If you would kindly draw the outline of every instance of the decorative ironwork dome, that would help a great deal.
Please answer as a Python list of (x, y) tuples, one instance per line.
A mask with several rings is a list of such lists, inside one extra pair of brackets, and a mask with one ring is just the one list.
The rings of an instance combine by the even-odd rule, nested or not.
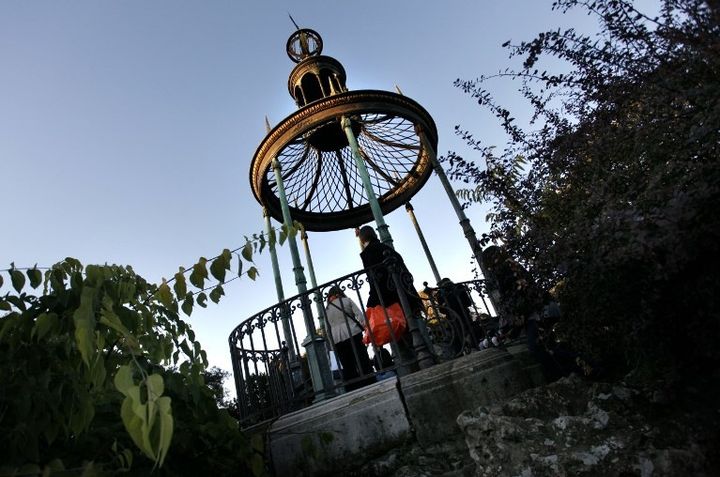
[(368, 169), (371, 184), (383, 213), (388, 213), (407, 202), (427, 181), (432, 170), (428, 145), (435, 150), (437, 145), (437, 130), (431, 115), (416, 102), (400, 94), (375, 90), (347, 91), (345, 70), (337, 60), (321, 55), (323, 43), (319, 34), (310, 29), (299, 29), (288, 39), (287, 54), (297, 64), (289, 76), (288, 89), (300, 109), (286, 118), (270, 131), (258, 147), (251, 164), (250, 181), (255, 197), (274, 219), (282, 221), (282, 212), (272, 162), (278, 160), (285, 190), (292, 217), (311, 231), (330, 231), (355, 227), (371, 221), (373, 216), (347, 137), (341, 126), (341, 117), (348, 118), (359, 146), (360, 154)]

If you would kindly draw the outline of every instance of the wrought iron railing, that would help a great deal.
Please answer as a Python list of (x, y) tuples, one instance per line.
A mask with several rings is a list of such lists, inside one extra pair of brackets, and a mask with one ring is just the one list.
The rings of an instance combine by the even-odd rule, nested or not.
[[(232, 331), (229, 341), (242, 427), (247, 427), (307, 406), (318, 401), (394, 375), (403, 375), (439, 362), (449, 360), (477, 349), (492, 314), (484, 294), (483, 280), (474, 280), (455, 284), (444, 279), (437, 288), (425, 287), (415, 291), (410, 274), (400, 272), (387, 263), (343, 276), (269, 307), (245, 320)], [(379, 276), (386, 281), (385, 286), (397, 292), (398, 301), (408, 319), (408, 329), (400, 336), (391, 335), (390, 342), (383, 346), (376, 346), (371, 332), (365, 331), (370, 342), (367, 349), (356, 338), (338, 343), (332, 338), (344, 333), (333, 332), (333, 326), (345, 327), (347, 336), (356, 336), (360, 326), (369, 328), (365, 304), (372, 286), (377, 291), (383, 308), (391, 305), (383, 301)], [(329, 320), (328, 294), (339, 290), (359, 307), (359, 317), (344, 312), (340, 323), (336, 314)], [(313, 358), (316, 349), (322, 349), (330, 358), (330, 369), (322, 369), (324, 359)], [(318, 318), (318, 329), (305, 330), (307, 313)], [(307, 347), (310, 342), (323, 342), (323, 347)], [(323, 381), (319, 378), (323, 372), (332, 375)]]

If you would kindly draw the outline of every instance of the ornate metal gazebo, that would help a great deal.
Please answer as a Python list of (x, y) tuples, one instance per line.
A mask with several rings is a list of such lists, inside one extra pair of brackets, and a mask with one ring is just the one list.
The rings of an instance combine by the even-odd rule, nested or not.
[[(303, 235), (312, 288), (309, 292), (295, 237), (288, 237), (298, 295), (286, 301), (273, 242), (269, 244), (279, 303), (255, 316), (259, 323), (245, 326), (249, 319), (235, 329), (229, 339), (239, 398), (243, 384), (238, 376), (247, 371), (247, 362), (237, 357), (243, 338), (269, 321), (274, 323), (278, 342), (284, 342), (285, 348), (269, 352), (263, 331), (264, 350), (256, 350), (253, 342), (243, 353), (265, 357), (268, 379), (272, 377), (270, 362), (279, 363), (285, 358), (289, 364), (284, 368), (299, 367), (297, 342), (290, 316), (292, 311), (301, 311), (307, 334), (301, 345), (307, 350), (307, 363), (316, 401), (332, 394), (333, 386), (324, 339), (316, 331), (310, 294), (315, 294), (318, 317), (322, 320), (322, 287), (317, 286), (304, 230), (322, 232), (354, 228), (374, 220), (382, 242), (392, 247), (392, 238), (383, 216), (404, 204), (410, 214), (437, 280), (439, 276), (408, 201), (425, 185), (433, 169), (444, 186), (474, 255), (478, 256), (479, 246), (475, 233), (464, 213), (436, 157), (438, 134), (433, 118), (420, 104), (402, 94), (376, 90), (349, 91), (346, 85), (346, 72), (340, 62), (322, 54), (323, 43), (319, 34), (311, 29), (298, 29), (287, 40), (287, 54), (296, 64), (288, 78), (288, 90), (299, 109), (271, 129), (257, 148), (250, 167), (250, 182), (255, 198), (263, 207), (268, 233), (271, 229), (271, 216), (289, 228), (297, 221), (304, 226)], [(418, 324), (409, 318), (409, 329), (419, 368), (432, 365), (433, 359)], [(277, 393), (286, 393), (287, 381), (282, 385)], [(355, 273), (352, 287), (362, 282)], [(282, 323), (282, 335), (277, 323)]]

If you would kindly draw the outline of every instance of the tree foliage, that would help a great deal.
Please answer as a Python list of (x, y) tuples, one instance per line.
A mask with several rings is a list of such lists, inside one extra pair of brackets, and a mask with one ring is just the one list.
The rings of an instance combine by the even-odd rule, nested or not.
[[(0, 383), (0, 475), (61, 475), (65, 474), (104, 475), (126, 470), (141, 476), (152, 471), (159, 475), (231, 475), (250, 469), (257, 475), (263, 472), (263, 460), (258, 443), (250, 443), (239, 431), (238, 424), (222, 406), (222, 372), (213, 369), (206, 371), (207, 357), (189, 324), (179, 314), (191, 315), (195, 304), (206, 307), (207, 295), (216, 304), (225, 293), (221, 285), (245, 275), (254, 280), (258, 272), (253, 265), (253, 256), (276, 238), (255, 235), (235, 251), (226, 250), (211, 260), (202, 257), (189, 269), (182, 268), (170, 279), (154, 285), (136, 274), (130, 266), (104, 265), (84, 265), (70, 257), (42, 272), (36, 267), (22, 271), (13, 265), (6, 271), (7, 285), (0, 273), (0, 287), (8, 289), (0, 298)], [(283, 239), (297, 231), (296, 225), (279, 233)]]
[[(569, 338), (586, 351), (621, 365), (655, 373), (717, 362), (718, 318), (718, 245), (720, 241), (720, 136), (720, 8), (717, 3), (697, 0), (662, 0), (657, 15), (640, 12), (631, 1), (556, 0), (554, 8), (562, 12), (578, 8), (598, 19), (599, 33), (590, 36), (571, 29), (542, 32), (531, 41), (503, 44), (522, 64), (516, 69), (456, 84), (499, 118), (511, 142), (502, 152), (484, 143), (459, 126), (455, 130), (477, 153), (471, 160), (452, 152), (444, 158), (452, 178), (464, 180), (475, 187), (461, 192), (464, 199), (490, 202), (491, 233), (484, 240), (500, 242), (532, 271), (537, 280), (547, 288), (556, 286), (565, 315), (563, 326)], [(521, 92), (535, 111), (528, 127), (520, 127), (510, 111), (498, 103), (486, 87), (490, 80), (519, 79)], [(549, 59), (564, 65), (562, 74), (549, 71), (542, 66)]]

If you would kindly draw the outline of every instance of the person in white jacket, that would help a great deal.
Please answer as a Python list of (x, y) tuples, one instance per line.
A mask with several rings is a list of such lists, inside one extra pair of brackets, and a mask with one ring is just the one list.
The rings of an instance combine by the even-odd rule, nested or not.
[(365, 322), (363, 314), (355, 303), (343, 293), (339, 286), (332, 286), (328, 293), (327, 305), (325, 311), (330, 337), (334, 345), (336, 354), (340, 362), (346, 391), (354, 390), (376, 381), (366, 347), (362, 344), (362, 338)]

